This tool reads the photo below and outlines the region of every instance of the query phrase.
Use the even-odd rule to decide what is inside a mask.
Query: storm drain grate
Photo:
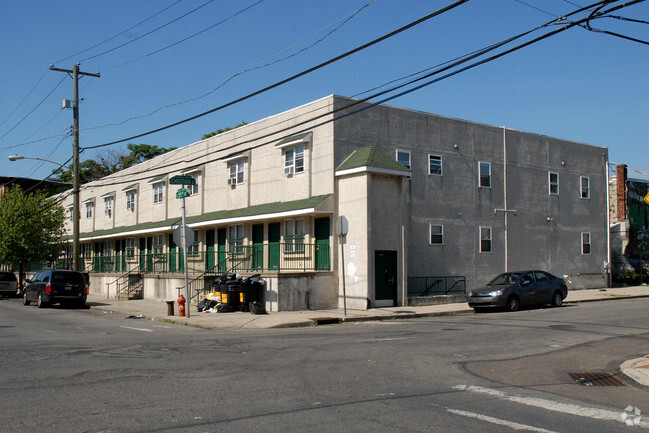
[[[628,386],[622,380],[610,373],[604,372],[569,372],[568,375],[577,383],[586,386]]]

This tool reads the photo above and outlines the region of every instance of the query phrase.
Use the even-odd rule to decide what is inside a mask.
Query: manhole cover
[[[568,374],[575,382],[585,386],[627,386],[627,384],[622,381],[617,377],[610,373],[604,372],[569,372]]]

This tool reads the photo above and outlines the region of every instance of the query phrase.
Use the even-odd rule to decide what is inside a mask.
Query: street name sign
[[[188,190],[184,188],[181,188],[177,190],[176,197],[178,199],[184,198],[188,196]]]
[[[182,176],[178,175],[170,178],[169,181],[170,184],[181,185],[194,185],[196,184],[196,180],[194,177],[190,176]]]

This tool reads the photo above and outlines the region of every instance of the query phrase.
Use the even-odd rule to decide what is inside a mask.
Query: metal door
[[[396,305],[397,297],[397,251],[375,251],[375,306],[392,306]]]

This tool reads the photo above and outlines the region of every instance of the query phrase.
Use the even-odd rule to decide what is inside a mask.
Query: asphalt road
[[[492,313],[399,321],[354,323],[304,328],[222,332],[72,309],[24,307],[18,299],[0,301],[0,332],[2,371],[0,378],[0,432],[24,432],[428,432],[503,431],[608,432],[649,430],[649,395],[646,389],[621,376],[628,386],[606,387],[580,385],[568,376],[568,372],[603,371],[617,374],[621,361],[649,354],[649,331],[645,323],[649,299],[622,300],[581,304],[554,309],[530,309],[513,313]],[[632,425],[622,422],[624,412]]]

